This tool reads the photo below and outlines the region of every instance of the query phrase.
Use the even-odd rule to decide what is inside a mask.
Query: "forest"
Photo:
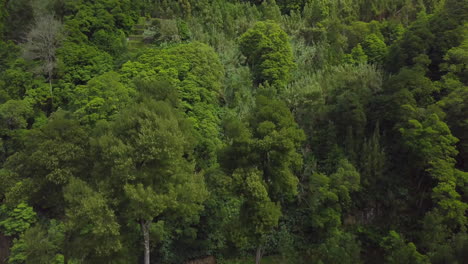
[[[468,261],[468,0],[0,0],[0,264],[127,264],[131,263],[194,264],[463,264]]]

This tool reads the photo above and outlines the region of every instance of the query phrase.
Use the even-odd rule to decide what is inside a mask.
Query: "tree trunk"
[[[259,264],[261,263],[261,259],[263,254],[262,250],[263,251],[262,247],[259,245],[257,248],[255,262],[255,264]]]
[[[150,243],[149,232],[151,221],[145,220],[141,220],[140,222],[143,233],[144,241],[144,264],[150,264]]]
[[[7,260],[10,254],[10,252],[9,250],[11,246],[11,239],[8,237],[0,233],[0,264],[6,264],[7,262]]]

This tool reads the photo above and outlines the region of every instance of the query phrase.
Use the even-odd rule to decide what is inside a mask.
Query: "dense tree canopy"
[[[0,264],[163,263],[332,263],[414,263],[421,264],[466,263],[468,253],[468,0],[178,0],[0,0]]]

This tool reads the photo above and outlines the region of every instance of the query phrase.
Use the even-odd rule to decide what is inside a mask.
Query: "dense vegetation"
[[[0,263],[18,264],[23,263],[178,263],[213,255],[219,263],[259,263],[262,259],[279,263],[399,263],[403,264],[468,263],[468,0],[179,0],[0,0]]]

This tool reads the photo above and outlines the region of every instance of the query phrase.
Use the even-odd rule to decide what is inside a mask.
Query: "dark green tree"
[[[192,154],[194,146],[191,136],[192,129],[190,123],[168,103],[147,99],[142,102],[132,105],[118,115],[109,132],[100,139],[100,143],[106,156],[112,157],[111,164],[111,174],[112,184],[121,190],[114,194],[126,205],[127,216],[131,221],[135,221],[140,225],[144,248],[144,263],[150,264],[150,232],[152,223],[166,220],[183,225],[197,222],[198,215],[203,207],[202,204],[207,195],[202,174],[195,172]]]
[[[206,169],[216,163],[216,153],[221,146],[219,126],[220,121],[219,96],[221,92],[221,79],[224,73],[223,68],[218,56],[211,47],[201,43],[193,42],[193,43],[177,45],[172,47],[160,49],[152,49],[148,50],[135,61],[130,61],[124,64],[121,69],[122,77],[122,82],[129,82],[133,79],[140,80],[144,82],[167,82],[170,86],[175,87],[178,91],[178,97],[181,102],[180,106],[188,118],[195,121],[194,125],[196,129],[198,143],[195,150],[195,156],[197,159],[197,168]]]
[[[64,240],[64,228],[63,224],[55,220],[51,220],[49,226],[36,225],[28,229],[17,239],[15,239],[11,248],[11,253],[8,259],[8,263],[13,264],[29,263],[48,264],[64,264],[64,257],[61,253]]]
[[[241,52],[247,59],[247,63],[250,67],[253,73],[254,81],[257,85],[268,82],[271,85],[281,88],[285,86],[290,81],[291,75],[291,71],[296,67],[292,55],[291,47],[287,34],[282,30],[278,24],[270,21],[265,22],[258,22],[250,29],[240,37],[239,42]]]
[[[383,63],[385,60],[387,51],[387,47],[384,41],[374,34],[371,34],[367,36],[362,44],[363,48],[364,51],[367,56],[370,63],[374,63],[379,64]]]
[[[4,166],[18,176],[18,181],[14,187],[7,191],[7,198],[11,192],[12,203],[17,199],[29,201],[33,205],[53,210],[57,213],[63,212],[64,206],[62,191],[62,187],[67,184],[71,177],[87,178],[87,169],[90,164],[87,156],[88,144],[88,135],[76,120],[71,119],[69,113],[62,111],[58,111],[52,115],[44,126],[28,131],[23,141],[24,147],[19,151],[9,157]],[[17,198],[18,191],[22,196]]]
[[[130,103],[131,98],[135,96],[135,90],[120,82],[120,75],[115,72],[107,72],[90,80],[86,85],[77,86],[72,95],[70,108],[74,111],[80,121],[84,124],[94,124],[100,120],[111,120],[115,114],[124,109],[125,106]]]
[[[384,237],[380,245],[386,250],[387,254],[386,259],[386,263],[411,264],[409,263],[422,264],[426,264],[430,263],[428,256],[423,255],[417,251],[416,247],[412,242],[406,243],[405,241],[398,233],[393,230],[389,232],[388,236]]]
[[[221,158],[222,163],[227,172],[232,175],[238,191],[245,198],[241,211],[241,219],[243,228],[247,235],[257,246],[256,263],[260,261],[265,241],[265,237],[278,224],[278,220],[281,214],[281,204],[293,199],[298,193],[298,179],[296,175],[302,164],[302,159],[298,152],[301,143],[304,139],[304,133],[296,124],[291,113],[284,103],[276,99],[260,95],[256,98],[256,107],[244,124],[238,120],[229,120],[226,124],[226,133],[229,144],[223,151]]]
[[[109,207],[107,199],[100,193],[95,191],[85,182],[75,178],[71,178],[64,189],[64,196],[67,206],[65,210],[65,221],[64,225],[65,233],[65,257],[68,259],[79,259],[91,263],[100,263],[105,260],[105,257],[110,257],[121,249],[119,226],[114,211]]]

